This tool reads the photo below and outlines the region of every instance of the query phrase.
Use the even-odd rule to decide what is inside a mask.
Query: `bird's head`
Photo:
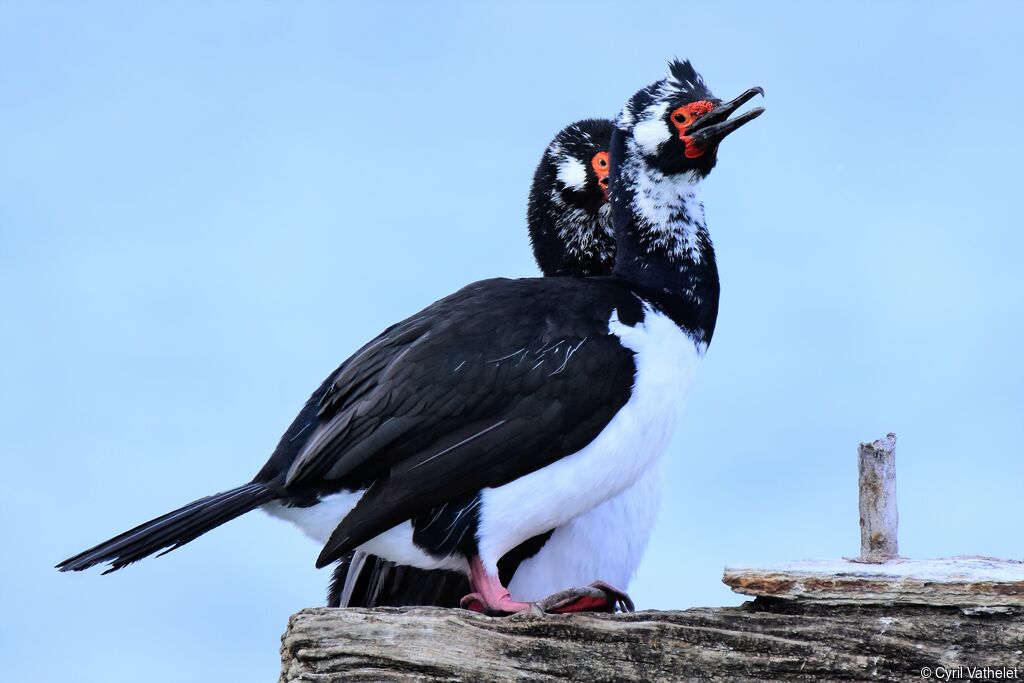
[[[546,150],[542,163],[549,164],[553,172],[554,188],[568,206],[595,212],[608,201],[610,164],[609,157],[609,146],[613,125],[610,121],[603,119],[588,119],[571,124],[558,133]]]
[[[614,239],[608,202],[610,174],[609,146],[614,125],[607,119],[587,119],[568,125],[558,133],[545,150],[534,177],[528,209],[528,222],[535,258],[545,275],[603,275],[610,272],[614,259]]]
[[[731,119],[730,115],[755,96],[764,93],[760,87],[753,87],[726,103],[713,95],[701,76],[688,61],[673,60],[666,77],[637,92],[624,107],[617,122],[618,129],[632,136],[636,151],[643,155],[645,162],[664,174],[692,173],[698,179],[705,177],[716,164],[719,143],[729,134],[764,112],[759,106]]]

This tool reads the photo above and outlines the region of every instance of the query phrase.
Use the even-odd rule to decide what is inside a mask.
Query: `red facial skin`
[[[674,110],[670,116],[670,120],[677,130],[680,140],[684,142],[685,148],[685,157],[690,158],[699,158],[707,149],[699,146],[686,133],[687,128],[700,116],[714,109],[716,105],[709,101],[702,100],[690,103]]]
[[[609,180],[608,178],[610,165],[609,162],[609,155],[607,151],[602,151],[595,154],[592,158],[591,165],[598,180],[598,184],[601,189],[606,201],[609,199]]]

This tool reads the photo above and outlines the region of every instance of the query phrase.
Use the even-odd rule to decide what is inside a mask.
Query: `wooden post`
[[[898,527],[895,467],[895,434],[889,433],[886,438],[859,445],[859,468],[861,557],[830,560],[808,560],[756,566],[728,566],[722,580],[736,592],[763,598],[779,598],[802,604],[855,605],[913,605],[935,607],[959,607],[962,613],[1024,613],[1024,562],[987,557],[966,556],[921,560],[899,558],[897,537]]]
[[[895,453],[896,435],[890,432],[885,438],[868,443],[861,443],[859,447],[859,503],[861,542],[861,554],[857,561],[868,563],[882,563],[898,558],[898,516],[896,486]]]

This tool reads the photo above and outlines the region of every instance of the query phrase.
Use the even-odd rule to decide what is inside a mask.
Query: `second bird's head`
[[[676,60],[670,63],[666,77],[640,90],[627,102],[616,123],[619,130],[629,138],[630,152],[642,156],[647,165],[666,175],[689,173],[698,180],[706,176],[715,166],[719,144],[729,134],[764,112],[763,108],[754,108],[734,118],[728,118],[744,104],[764,90],[755,86],[726,103],[713,95],[701,76],[688,61]]]
[[[608,119],[586,119],[569,125],[560,131],[546,148],[535,173],[528,208],[528,224],[536,261],[545,275],[563,275],[584,276],[609,274],[614,261],[614,239],[608,202],[610,174],[609,145],[614,124]]]
[[[595,212],[607,201],[609,189],[609,156],[608,149],[613,127],[612,122],[606,119],[586,119],[569,125],[560,131],[548,146],[541,163],[550,165],[555,181],[552,188],[569,207]]]

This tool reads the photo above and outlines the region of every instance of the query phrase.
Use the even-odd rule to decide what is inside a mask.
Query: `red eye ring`
[[[700,100],[679,107],[674,110],[671,115],[671,119],[677,130],[681,135],[685,134],[686,128],[693,123],[696,118],[714,109],[715,104],[709,101],[704,100]]]
[[[604,196],[606,202],[609,198],[609,165],[610,167],[609,153],[603,150],[594,154],[591,160],[591,167],[597,179],[598,184]]]
[[[687,135],[687,129],[693,124],[696,119],[713,110],[717,104],[706,100],[698,100],[681,106],[672,111],[670,118],[672,125],[676,128],[679,138],[685,144],[685,157],[690,158],[699,158],[705,150],[695,145],[692,138]]]

